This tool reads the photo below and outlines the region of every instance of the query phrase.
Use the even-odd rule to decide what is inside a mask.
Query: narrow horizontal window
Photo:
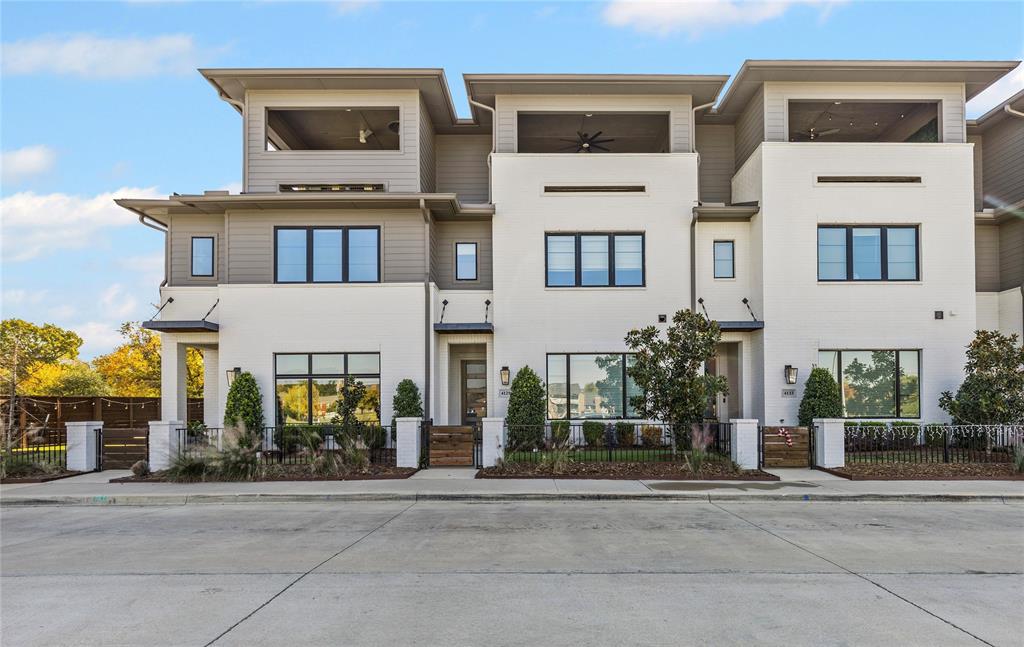
[[[544,185],[544,193],[642,193],[646,191],[645,185]]]
[[[570,234],[546,234],[546,287],[641,287],[645,285],[645,244],[644,233],[587,233]]]
[[[828,370],[840,385],[845,417],[854,418],[920,418],[920,350],[819,350],[818,365]]]
[[[280,227],[275,229],[275,283],[325,283],[380,282],[380,231],[379,227]]]
[[[817,183],[877,183],[882,184],[886,183],[901,184],[920,184],[922,180],[921,176],[817,176]]]
[[[194,277],[212,277],[214,274],[214,237],[193,237],[191,240],[191,275]]]
[[[361,193],[370,192],[383,192],[385,188],[384,184],[376,184],[351,183],[347,184],[279,184],[279,192],[336,193],[346,193],[357,192]]]
[[[918,229],[912,226],[820,226],[818,230],[818,280],[823,281],[917,281],[920,276],[919,268]]]

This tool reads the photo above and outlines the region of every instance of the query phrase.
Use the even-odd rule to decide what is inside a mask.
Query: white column
[[[498,464],[504,457],[504,448],[503,444],[504,436],[504,419],[487,417],[482,420],[482,467],[492,467]]]
[[[186,356],[187,346],[177,341],[174,335],[162,334],[161,339],[161,419],[166,420],[187,420],[186,379],[187,379]]]
[[[731,460],[743,469],[757,469],[759,465],[758,446],[758,437],[757,439],[759,421],[755,419],[730,419],[730,434]]]
[[[149,422],[149,466],[152,471],[167,469],[178,453],[181,430],[185,428],[186,424],[183,420],[162,420]]]
[[[418,468],[420,463],[420,436],[422,419],[418,417],[397,417],[397,434],[396,463],[397,467],[407,467]]]
[[[221,373],[219,363],[219,351],[215,348],[204,348],[202,351],[204,366],[203,411],[203,419],[206,426],[216,428],[222,426],[222,418],[220,414],[220,402],[219,389]]]
[[[78,422],[65,422],[67,438],[66,442],[67,470],[89,472],[98,469],[97,459],[99,435],[103,427],[103,421],[82,421]]]
[[[830,468],[841,467],[845,466],[845,420],[836,418],[825,419],[821,418],[814,419],[815,465],[819,467]]]

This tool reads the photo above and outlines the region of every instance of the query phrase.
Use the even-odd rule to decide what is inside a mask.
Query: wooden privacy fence
[[[160,419],[160,397],[92,397],[18,396],[15,400],[15,427],[21,431],[32,427],[63,428],[66,422],[103,421],[105,429],[115,428],[126,429],[147,428],[149,422]],[[203,398],[189,398],[187,405],[188,421],[203,421]],[[8,398],[0,398],[0,405],[6,418],[8,410]]]

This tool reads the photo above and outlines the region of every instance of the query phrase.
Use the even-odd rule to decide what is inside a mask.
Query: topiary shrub
[[[400,381],[397,386],[392,402],[393,417],[423,417],[423,404],[421,395],[418,387],[413,380],[407,378]]]
[[[636,441],[636,433],[634,423],[626,422],[617,422],[615,425],[616,440],[618,445],[628,447],[635,445]]]
[[[587,446],[592,447],[603,447],[605,443],[605,424],[597,421],[589,420],[582,423],[582,432]]]
[[[555,447],[564,447],[569,444],[570,434],[570,425],[568,420],[554,420],[550,422],[551,430],[552,442]]]
[[[225,408],[224,421],[224,428],[241,426],[255,434],[261,434],[264,427],[264,421],[262,396],[258,385],[252,374],[248,372],[243,372],[234,379],[228,392]]]
[[[515,438],[519,449],[525,449],[529,447],[538,447],[543,443],[544,429],[546,417],[546,396],[544,386],[538,375],[528,366],[524,366],[517,373],[511,383],[509,401],[505,421],[509,431],[510,438]]]
[[[811,372],[805,384],[804,394],[799,407],[798,416],[799,426],[811,427],[814,418],[838,418],[843,416],[843,405],[839,385],[827,369],[820,367],[815,367]]]

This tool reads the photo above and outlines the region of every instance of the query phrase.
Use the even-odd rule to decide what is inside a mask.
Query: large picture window
[[[645,242],[643,233],[550,233],[545,235],[546,253],[546,287],[636,287],[645,285]]]
[[[616,353],[612,354],[547,354],[547,384],[548,418],[553,419],[619,419],[637,417],[629,402],[630,397],[642,394],[625,369],[632,364],[635,357],[631,354]]]
[[[275,231],[275,283],[348,283],[380,281],[380,227],[277,227]]]
[[[915,281],[919,279],[918,256],[918,227],[884,227],[820,226],[818,230],[818,280],[823,281]]]
[[[359,404],[356,414],[357,418],[365,422],[380,423],[380,359],[378,353],[279,353],[274,356],[275,365],[276,425],[299,424],[331,424],[336,418],[339,398],[346,386],[359,382],[367,386],[366,395]]]
[[[820,350],[819,355],[819,365],[829,370],[840,385],[845,415],[849,418],[920,418],[920,350]]]

